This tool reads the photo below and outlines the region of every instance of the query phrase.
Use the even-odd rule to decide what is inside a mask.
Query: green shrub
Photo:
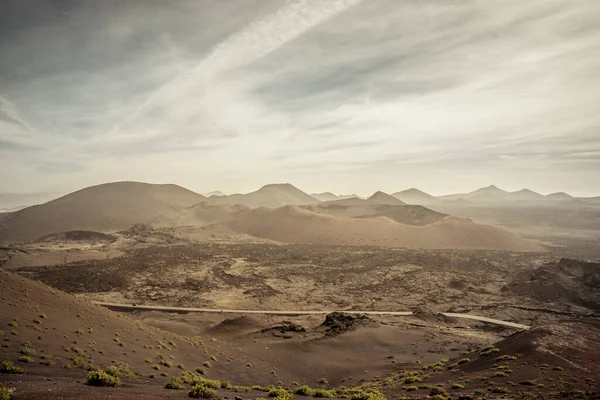
[[[422,379],[420,377],[413,375],[412,376],[408,376],[403,379],[403,383],[408,384],[414,383],[416,382],[420,382]]]
[[[564,369],[562,367],[558,366],[554,366],[552,369],[556,371],[563,371]]]
[[[113,376],[104,371],[90,371],[88,374],[86,383],[91,386],[99,386],[114,387],[120,385],[120,377]]]
[[[0,400],[10,400],[11,398],[11,391],[5,387],[0,387]]]
[[[302,396],[313,397],[314,395],[314,390],[309,387],[305,385],[297,388],[296,389],[294,393]]]
[[[448,397],[448,394],[446,390],[442,388],[437,387],[433,387],[432,389],[431,387],[430,393],[429,395],[433,397],[433,396],[440,395],[438,396]]]
[[[508,374],[507,373],[502,371],[497,371],[499,372],[495,372],[492,376],[493,377],[508,377]]]
[[[465,385],[458,383],[457,384],[456,382],[451,385],[451,389],[464,389],[465,387]]]
[[[501,361],[516,360],[517,358],[517,357],[510,355],[502,355],[498,357],[497,356],[496,361]]]
[[[26,372],[24,369],[13,364],[12,361],[6,360],[0,364],[0,373],[11,374],[23,374]]]
[[[19,358],[18,360],[25,363],[33,363],[34,361],[32,357],[30,356],[26,356],[24,355],[20,357]]]
[[[471,360],[468,358],[463,358],[459,360],[456,363],[457,365],[461,365],[469,362]]]
[[[505,394],[510,392],[511,391],[506,388],[502,387],[495,387],[491,389],[491,392],[494,393],[501,394]]]
[[[231,389],[232,387],[230,381],[226,380],[225,381],[221,381],[221,388],[224,389]]]
[[[320,388],[318,388],[314,390],[314,393],[313,397],[320,398],[331,398],[335,397],[335,395],[334,391]]]
[[[369,392],[362,391],[352,394],[351,399],[352,400],[386,400],[385,397],[381,392],[377,391],[371,391]]]
[[[325,378],[320,378],[318,382],[319,384],[328,385],[328,380]]]
[[[276,388],[272,389],[268,392],[269,397],[271,397],[280,400],[291,400],[294,396],[285,390],[285,389],[280,388],[274,389]]]
[[[179,390],[184,390],[184,387],[180,379],[176,377],[172,377],[166,384],[165,387],[166,389]]]
[[[195,373],[196,372],[199,374],[204,375],[205,373],[205,369],[200,367],[199,367],[195,369]]]
[[[192,379],[191,385],[202,385],[212,389],[217,389],[221,388],[221,383],[219,380],[215,380],[207,379],[197,376]]]
[[[418,387],[413,385],[414,386],[408,386],[404,388],[407,391],[415,391],[419,389]]]
[[[501,350],[494,346],[488,346],[480,350],[480,356],[484,357],[494,353],[501,352],[499,351]]]
[[[204,385],[202,385],[198,384],[193,386],[188,394],[189,397],[196,398],[210,398],[214,397],[215,393],[215,390]]]

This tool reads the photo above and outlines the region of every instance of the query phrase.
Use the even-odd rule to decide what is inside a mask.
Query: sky
[[[307,192],[370,193],[380,189],[391,193],[414,186],[433,194],[463,192],[494,184],[509,191],[527,187],[543,193],[562,191],[581,196],[600,195],[600,8],[595,0],[280,0],[1,0],[0,13],[0,192],[68,192],[99,183],[127,180],[178,184],[199,192],[218,190],[228,193],[252,191],[267,183],[289,182]]]

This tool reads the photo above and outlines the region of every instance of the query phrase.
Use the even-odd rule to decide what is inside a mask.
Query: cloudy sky
[[[198,191],[246,192],[272,182],[290,182],[304,190],[367,193],[417,187],[435,194],[463,191],[494,184],[512,191],[526,187],[546,193],[562,190],[578,195],[600,195],[600,8],[597,0],[182,0],[1,0],[0,9],[0,192],[68,191],[103,182],[129,180],[179,184]]]

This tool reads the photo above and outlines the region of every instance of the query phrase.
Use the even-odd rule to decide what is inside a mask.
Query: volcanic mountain
[[[110,232],[128,228],[137,223],[149,223],[169,211],[191,206],[206,199],[204,196],[173,184],[162,185],[134,182],[116,182],[89,187],[67,195],[47,203],[26,208],[15,212],[0,215],[0,243],[31,241],[50,234],[75,230]]]

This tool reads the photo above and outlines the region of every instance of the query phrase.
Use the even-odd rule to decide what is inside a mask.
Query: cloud
[[[123,165],[114,171],[136,171],[137,176],[152,178],[152,167],[158,158],[165,173],[195,183],[197,171],[217,171],[233,185],[248,181],[258,186],[271,179],[299,178],[370,185],[371,178],[352,179],[352,173],[377,174],[377,184],[413,186],[432,177],[428,171],[442,171],[436,182],[440,184],[455,176],[472,176],[469,171],[477,169],[487,184],[496,179],[524,179],[517,169],[536,169],[540,174],[556,175],[562,169],[586,178],[581,186],[595,185],[586,171],[599,159],[600,119],[596,110],[600,97],[598,84],[600,29],[600,11],[594,0],[582,0],[575,5],[558,0],[475,0],[470,2],[375,0],[306,0],[175,1],[158,13],[154,3],[73,3],[68,9],[45,0],[35,0],[35,8],[14,3],[0,18],[6,38],[0,41],[0,116],[0,145],[5,156],[27,168],[64,163],[86,168],[90,175],[123,180],[127,176],[106,175],[107,165]],[[76,168],[45,168],[64,175],[79,173]],[[326,174],[349,174],[345,181]],[[399,172],[407,167],[412,171],[398,180]],[[353,187],[341,187],[339,191],[360,191]],[[240,191],[224,184],[219,189]]]

